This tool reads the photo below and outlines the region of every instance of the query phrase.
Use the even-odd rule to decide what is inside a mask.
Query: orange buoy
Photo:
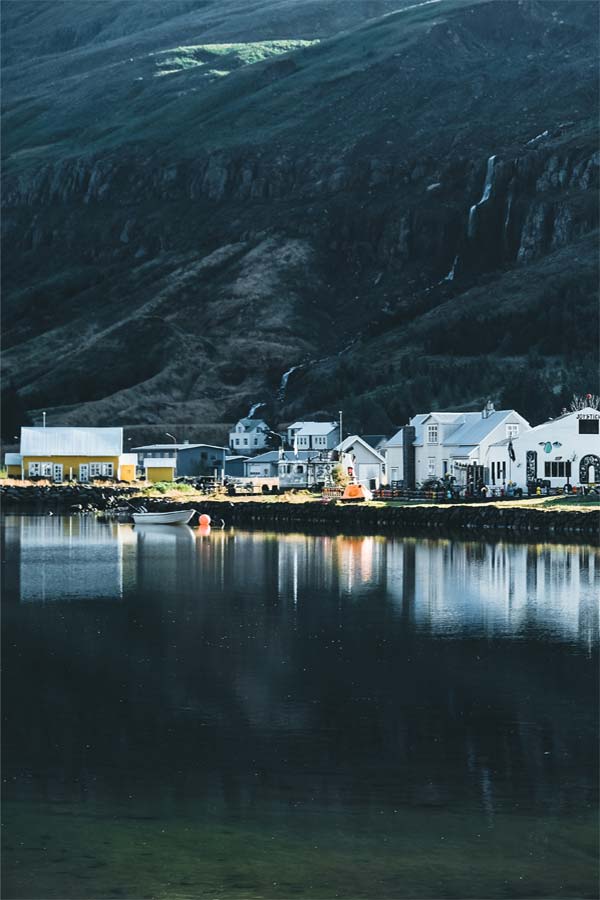
[[[199,518],[199,524],[202,526],[210,526],[211,522],[211,518],[210,516],[206,514],[202,514]]]

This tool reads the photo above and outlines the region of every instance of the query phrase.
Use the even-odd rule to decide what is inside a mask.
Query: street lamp
[[[174,443],[177,443],[176,437],[169,433],[165,433],[166,436],[170,438],[171,438]]]
[[[267,433],[271,434],[279,438],[280,442],[281,442],[280,445],[281,449],[283,447],[284,439],[282,435],[270,429],[267,429]]]

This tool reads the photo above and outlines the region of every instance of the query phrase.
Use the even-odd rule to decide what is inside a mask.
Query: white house
[[[289,447],[300,450],[312,450],[325,451],[334,449],[340,440],[339,422],[295,422],[288,427],[287,436]]]
[[[229,446],[233,449],[239,452],[249,453],[256,452],[263,449],[268,446],[268,440],[270,432],[269,426],[264,420],[245,417],[239,420],[229,434]]]
[[[567,413],[525,431],[513,443],[515,459],[511,466],[511,479],[520,487],[525,489],[534,487],[538,481],[548,482],[551,488],[562,488],[568,483],[574,486],[600,484],[600,411],[591,407]]]
[[[403,481],[409,487],[432,478],[442,479],[446,476],[453,476],[458,484],[465,484],[469,467],[478,466],[480,473],[479,479],[487,483],[492,483],[491,461],[498,456],[496,445],[502,441],[512,441],[530,429],[529,423],[515,410],[495,410],[493,404],[488,403],[481,412],[434,412],[413,416],[408,424],[389,440],[385,449],[389,482]],[[494,470],[494,484],[498,480]]]
[[[387,481],[385,473],[386,464],[383,456],[358,435],[353,435],[343,440],[336,449],[350,459],[347,466],[347,473],[365,487],[371,490],[376,490]]]

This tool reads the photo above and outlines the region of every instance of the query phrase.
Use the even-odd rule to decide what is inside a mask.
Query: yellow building
[[[123,428],[23,427],[21,431],[21,445],[19,478],[43,477],[58,482],[69,480],[88,482],[100,477],[126,481],[135,481],[137,454],[122,454]],[[9,473],[17,467],[12,459]]]
[[[7,471],[7,477],[12,478],[21,479],[22,475],[22,458],[20,453],[7,453],[5,455],[5,464]]]
[[[154,483],[161,482],[170,482],[174,480],[176,465],[176,458],[146,458],[143,462],[146,480]]]

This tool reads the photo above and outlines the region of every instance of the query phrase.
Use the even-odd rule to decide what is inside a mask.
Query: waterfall
[[[490,197],[493,184],[493,180],[496,157],[496,155],[493,155],[488,158],[487,163],[485,180],[482,195],[479,201],[470,208],[469,215],[467,233],[469,238],[473,237],[475,233],[476,215],[478,207],[486,203]]]
[[[545,138],[549,136],[549,130],[546,130],[541,133],[537,135],[533,138],[526,142],[526,146],[532,145]]]
[[[510,221],[511,210],[512,206],[513,198],[512,194],[510,194],[508,200],[506,213],[504,221],[504,236],[506,239],[506,236]]]
[[[246,417],[248,418],[252,418],[255,412],[260,408],[265,406],[266,404],[263,402],[258,402],[251,406],[251,407]]]
[[[284,403],[287,386],[289,379],[293,372],[302,367],[301,365],[293,366],[285,372],[282,375],[278,391],[277,398],[280,403]]]
[[[495,165],[496,156],[492,155],[487,162],[486,174],[483,192],[482,196],[477,205],[481,205],[489,200],[493,182],[494,165]]]
[[[416,3],[402,8],[393,10],[391,12],[383,14],[382,18],[399,13],[403,13],[412,10],[425,6],[441,2],[441,0],[423,0],[423,2]]]
[[[475,229],[475,222],[477,205],[470,206],[468,221],[468,228],[467,230],[469,238],[473,237]]]
[[[460,256],[456,255],[453,262],[451,269],[442,281],[446,282],[450,282],[454,280],[456,271],[456,267],[458,262],[459,257]]]

